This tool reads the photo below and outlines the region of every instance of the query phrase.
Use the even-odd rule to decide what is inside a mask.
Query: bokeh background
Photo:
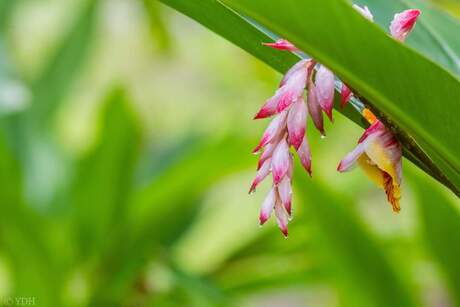
[[[359,169],[342,175],[335,172],[338,161],[354,147],[363,130],[336,112],[334,125],[326,125],[327,137],[323,140],[311,126],[308,132],[313,152],[313,180],[307,175],[296,160],[294,190],[294,215],[288,240],[283,237],[272,220],[261,229],[258,225],[258,209],[269,187],[268,179],[253,196],[246,194],[255,172],[256,158],[250,153],[266,125],[267,121],[253,121],[252,117],[264,101],[273,94],[281,75],[193,21],[153,0],[0,0],[0,306],[13,306],[12,299],[31,296],[36,306],[411,306],[460,306],[460,201],[405,159],[402,207],[401,214],[393,214],[383,192],[373,185]],[[454,13],[458,12],[456,1],[440,1]]]

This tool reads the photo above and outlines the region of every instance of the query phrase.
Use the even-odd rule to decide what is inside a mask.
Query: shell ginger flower
[[[363,114],[371,125],[366,130],[359,140],[357,145],[340,163],[336,169],[340,172],[344,172],[349,170],[357,163],[364,171],[369,178],[385,191],[388,200],[392,206],[394,212],[400,212],[400,206],[399,202],[401,197],[400,188],[402,177],[402,151],[401,146],[394,136],[368,109],[364,109]]]

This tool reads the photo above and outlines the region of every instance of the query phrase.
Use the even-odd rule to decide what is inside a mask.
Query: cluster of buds
[[[254,192],[259,183],[271,173],[273,180],[272,186],[261,207],[259,219],[261,225],[265,224],[274,210],[278,225],[284,235],[288,235],[288,223],[292,216],[292,190],[293,156],[290,149],[292,147],[299,157],[302,165],[311,177],[311,154],[306,132],[307,120],[311,118],[315,127],[324,137],[323,112],[333,121],[332,111],[334,102],[335,88],[335,76],[329,69],[312,59],[302,59],[291,68],[283,77],[276,92],[262,107],[256,115],[255,120],[274,116],[264,133],[259,143],[253,152],[260,153],[256,176],[250,188],[250,193]],[[358,146],[343,159],[337,168],[339,172],[345,172],[357,163],[374,182],[385,190],[387,198],[396,213],[399,209],[401,174],[401,146],[393,135],[368,109],[361,109],[361,113],[368,121],[370,125],[358,142]],[[390,27],[390,33],[396,39],[402,42],[414,26],[420,11],[411,9],[395,15]],[[264,43],[264,45],[280,50],[295,52],[300,50],[287,40],[280,39],[273,43]],[[353,94],[349,87],[342,83],[341,94],[341,107],[345,106],[350,100]],[[373,16],[367,7],[362,8],[354,4],[354,8],[369,20],[373,22]]]

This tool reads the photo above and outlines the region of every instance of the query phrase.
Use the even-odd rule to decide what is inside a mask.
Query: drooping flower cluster
[[[288,235],[288,223],[292,215],[292,191],[293,157],[290,146],[296,151],[305,170],[311,175],[311,155],[306,133],[307,120],[311,117],[313,123],[321,134],[325,136],[322,111],[333,121],[332,111],[333,107],[335,90],[335,76],[329,69],[312,59],[302,59],[291,68],[283,77],[276,92],[262,107],[256,115],[255,120],[274,116],[264,133],[259,143],[253,152],[260,153],[256,176],[250,188],[250,193],[254,192],[259,183],[272,173],[273,184],[262,205],[259,218],[261,225],[265,223],[274,211],[278,225],[284,235]],[[367,108],[361,112],[371,125],[364,133],[358,142],[358,146],[341,161],[338,167],[339,172],[348,171],[356,162],[370,178],[386,191],[388,201],[392,204],[394,212],[399,211],[401,175],[401,146],[393,135]],[[407,10],[395,15],[390,27],[391,36],[402,42],[412,29],[420,12],[419,10]],[[295,52],[300,50],[287,40],[281,39],[273,43],[264,43],[264,45],[280,50]],[[342,82],[341,95],[341,107],[345,106],[353,95],[349,87]],[[372,22],[373,16],[367,7],[362,8],[354,5],[355,9]]]

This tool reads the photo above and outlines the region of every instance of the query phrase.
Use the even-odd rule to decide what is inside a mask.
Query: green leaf
[[[457,140],[458,122],[455,117],[460,111],[457,99],[460,95],[460,82],[452,75],[417,52],[401,44],[387,35],[376,25],[371,23],[357,12],[345,1],[330,1],[311,0],[307,1],[289,0],[281,2],[272,0],[264,1],[230,0],[226,2],[244,12],[269,29],[281,35],[318,60],[326,65],[353,88],[360,98],[372,108],[383,122],[395,133],[403,144],[420,160],[441,177],[445,176],[451,189],[458,193],[460,185],[460,144]],[[442,102],[440,107],[435,101]]]
[[[450,293],[455,300],[457,305],[460,305],[460,263],[457,256],[460,255],[460,213],[458,200],[453,198],[447,194],[445,190],[436,185],[422,174],[411,172],[410,177],[411,181],[416,192],[416,197],[421,216],[422,228],[423,233],[427,246],[433,257],[439,264],[449,284]]]
[[[126,212],[126,203],[132,188],[132,177],[138,154],[140,135],[136,117],[127,101],[124,92],[116,89],[108,98],[101,115],[99,136],[96,146],[84,157],[77,163],[76,176],[73,186],[72,197],[72,202],[77,225],[80,250],[84,256],[100,253],[102,248],[107,248],[112,242],[106,239],[110,237],[116,240],[121,234],[117,231],[121,230]]]
[[[394,14],[402,11],[406,9],[415,8],[419,9],[423,12],[418,19],[416,25],[411,33],[408,37],[405,43],[411,46],[455,74],[460,75],[460,43],[456,35],[460,30],[460,22],[457,20],[423,0],[390,0],[386,1],[370,0],[360,0],[355,3],[362,5],[367,5],[373,14],[376,22],[384,29],[388,29]]]

